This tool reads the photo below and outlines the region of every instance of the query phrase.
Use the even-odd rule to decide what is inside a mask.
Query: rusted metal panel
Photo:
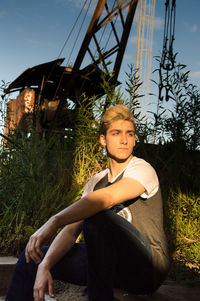
[[[104,92],[100,84],[102,81],[103,71],[99,69],[95,64],[91,64],[81,70],[77,71],[74,78],[75,80],[71,81],[72,75],[72,66],[68,66],[66,67],[60,66],[61,61],[57,60],[51,62],[40,65],[35,66],[26,70],[16,79],[10,84],[6,90],[6,93],[9,93],[19,91],[26,87],[33,89],[36,93],[36,97],[41,93],[42,98],[50,101],[54,99],[58,99],[62,98],[64,90],[68,87],[69,93],[68,98],[75,102],[77,97],[77,91],[79,91],[79,95],[85,93],[90,97],[99,94],[103,96]],[[44,82],[43,87],[42,84],[43,80]],[[86,93],[85,88],[88,92]]]
[[[53,101],[49,101],[48,99],[44,99],[43,103],[41,107],[41,118],[40,123],[41,121],[41,126],[48,127],[51,121],[54,119],[55,113],[59,104],[59,100]]]
[[[5,126],[5,135],[9,135],[8,134],[13,132],[18,127],[25,131],[32,126],[33,118],[33,114],[35,98],[35,91],[27,88],[20,93],[16,99],[14,99],[10,100],[7,104],[7,110]]]
[[[63,72],[65,68],[66,67],[60,67],[61,63],[65,60],[62,58],[35,66],[27,69],[14,80],[8,87],[5,92],[9,93],[17,91],[22,91],[22,89],[34,87],[40,87],[44,77],[46,82],[50,81],[51,82],[58,82],[60,79],[60,77]]]

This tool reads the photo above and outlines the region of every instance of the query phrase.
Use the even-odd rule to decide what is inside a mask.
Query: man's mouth
[[[128,150],[128,148],[124,148],[123,149],[122,147],[117,149],[121,150]]]

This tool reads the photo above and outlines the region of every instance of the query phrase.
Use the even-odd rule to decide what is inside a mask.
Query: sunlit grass
[[[183,193],[180,191],[172,194],[168,201],[169,211],[169,217],[171,221],[170,225],[172,234],[174,238],[175,249],[174,254],[174,258],[180,260],[184,260],[187,258],[187,262],[199,263],[200,259],[200,196],[192,193]]]

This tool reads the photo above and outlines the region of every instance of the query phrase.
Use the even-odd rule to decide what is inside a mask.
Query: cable
[[[175,28],[175,14],[176,4],[176,0],[172,0],[171,8],[170,10],[170,5],[169,0],[167,0],[165,4],[166,8],[165,9],[165,21],[164,28],[163,47],[161,62],[161,65],[164,70],[172,70],[174,66],[173,59],[173,47]]]
[[[77,23],[79,18],[80,18],[80,14],[81,15],[84,8],[88,0],[85,0],[85,1],[82,8],[81,9],[81,10],[78,16],[77,17],[75,23],[74,21],[74,25],[73,25],[71,30],[67,38],[64,43],[63,47],[62,47],[60,52],[58,56],[58,58],[60,57],[65,47],[68,42],[71,35]]]
[[[174,37],[175,31],[175,27],[176,5],[176,0],[166,0],[165,5],[165,20],[164,29],[163,44],[162,57],[161,55],[159,74],[160,79],[159,84],[159,94],[158,101],[163,100],[164,98],[162,95],[162,90],[165,89],[165,96],[165,100],[168,101],[170,96],[169,95],[170,90],[169,79],[170,73],[174,68],[175,60],[175,56],[173,53],[173,43],[175,39]],[[167,71],[163,75],[163,70]],[[162,77],[165,76],[165,78]]]
[[[57,60],[59,59],[66,45],[69,40],[69,38],[70,38],[73,31],[79,19],[88,0],[85,0],[85,1],[81,9],[79,14],[76,19],[68,36],[64,43],[63,47],[62,47],[60,52],[57,58]],[[50,71],[43,84],[43,86],[41,90],[40,91],[41,94],[48,81],[53,72],[57,65],[56,61],[53,67],[52,65],[52,67]],[[61,76],[55,92],[54,95],[53,99],[55,99],[55,97],[57,93],[64,75],[63,72]],[[91,3],[91,0],[90,0],[89,7]]]
[[[74,49],[76,44],[81,31],[87,15],[91,4],[92,0],[90,0],[88,7],[85,14],[79,30],[76,38],[71,51],[68,59],[67,64],[68,65],[72,55]]]

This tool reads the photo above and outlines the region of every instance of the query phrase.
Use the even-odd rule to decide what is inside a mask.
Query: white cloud
[[[190,29],[191,32],[197,32],[198,28],[196,24],[192,25],[192,27]]]
[[[7,15],[7,11],[3,10],[0,10],[0,18],[1,18]]]
[[[137,36],[136,35],[132,35],[134,36],[130,37],[130,43],[132,44],[136,44],[137,42]]]
[[[155,17],[154,20],[154,29],[157,30],[163,30],[164,26],[164,20],[160,17]]]
[[[82,7],[85,1],[83,0],[62,0],[62,2],[72,2],[75,6],[79,8]]]
[[[199,79],[200,79],[200,71],[192,71],[191,73],[190,71],[190,75],[192,78]]]
[[[59,3],[63,5],[69,5],[69,3],[72,3],[75,7],[80,9],[81,7],[82,9],[84,2],[85,4],[85,0],[56,0],[58,4]],[[98,0],[93,1],[95,0],[93,0],[91,3],[89,11],[90,11],[90,14],[92,10],[93,11],[96,5],[97,1]],[[88,5],[87,5],[83,8],[86,9],[87,9]]]
[[[36,45],[42,45],[41,41],[37,40],[38,39],[34,39],[30,37],[29,38],[25,38],[25,42],[26,40],[29,44]]]
[[[133,56],[125,53],[124,56],[124,60],[128,60],[129,61],[133,59]]]
[[[198,26],[195,24],[192,25],[187,22],[185,22],[183,23],[186,29],[191,32],[194,33],[198,31]]]

